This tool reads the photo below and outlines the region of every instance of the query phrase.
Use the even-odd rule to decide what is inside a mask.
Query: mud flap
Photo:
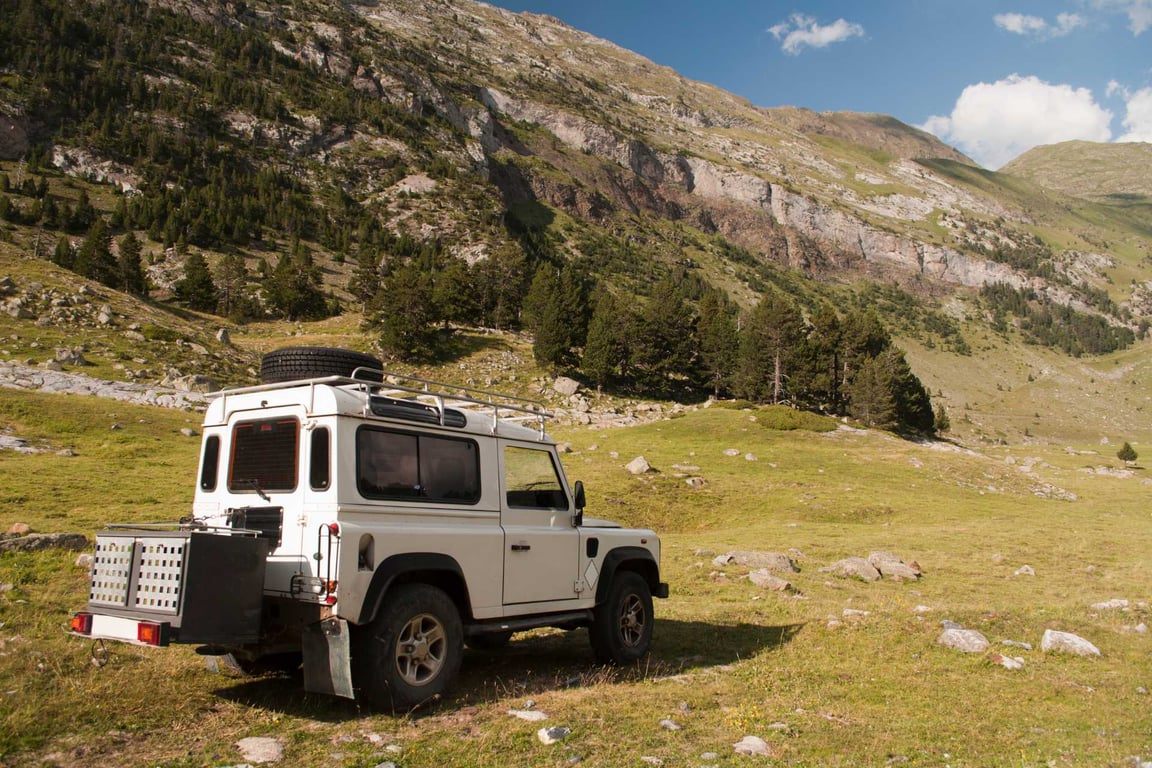
[[[306,691],[338,696],[353,699],[354,693],[351,675],[350,644],[350,626],[346,620],[330,618],[323,621],[309,625],[304,628],[302,641],[303,653],[304,687]]]

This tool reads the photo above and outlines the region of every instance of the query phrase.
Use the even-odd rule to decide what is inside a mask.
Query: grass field
[[[86,601],[86,571],[74,565],[75,553],[0,554],[0,659],[0,766],[226,766],[244,762],[234,743],[248,736],[280,736],[285,746],[284,765],[319,766],[567,766],[716,765],[1121,766],[1134,756],[1152,757],[1152,636],[1136,629],[1151,620],[1152,519],[1146,471],[1126,468],[1099,444],[991,446],[977,452],[949,443],[920,444],[873,432],[776,430],[765,412],[713,408],[629,429],[556,431],[573,449],[565,458],[568,475],[588,486],[589,514],[657,528],[664,542],[663,571],[673,596],[658,603],[653,654],[634,669],[595,667],[584,632],[542,631],[518,637],[504,651],[467,651],[461,683],[438,708],[397,718],[364,711],[354,703],[305,694],[297,677],[244,678],[211,672],[189,647],[154,650],[110,645],[110,662],[101,668],[90,663],[90,643],[64,635],[67,618]],[[39,531],[94,531],[106,521],[176,519],[190,503],[198,442],[179,433],[196,415],[81,398],[0,392],[0,427],[53,450],[37,454],[0,453],[0,531],[22,521]],[[712,566],[712,556],[732,550],[791,551],[802,571],[788,576],[798,595],[762,591],[743,578],[747,568]],[[879,550],[919,562],[926,574],[917,582],[841,580],[819,570],[837,560]],[[1089,659],[1040,652],[1040,637],[1046,628],[1075,632],[1098,646],[1103,656]],[[935,643],[945,619],[982,631],[993,645],[987,654],[963,654]],[[769,758],[737,755],[731,746],[748,734],[769,742]],[[572,728],[566,740],[546,747],[534,735],[542,725]],[[507,714],[532,699],[548,720],[526,723]],[[1024,658],[1024,669],[1010,672],[990,660],[993,652]],[[657,471],[635,478],[622,468],[639,454]],[[1128,610],[1092,610],[1094,602],[1129,599]],[[1002,640],[1028,642],[1035,650],[1003,647]],[[1015,575],[1026,564],[1036,576]]]

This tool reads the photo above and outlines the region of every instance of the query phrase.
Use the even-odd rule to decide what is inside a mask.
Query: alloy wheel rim
[[[405,624],[397,638],[395,660],[397,672],[406,684],[413,686],[421,686],[427,684],[436,678],[445,665],[448,644],[444,626],[436,617],[429,614],[421,614],[412,618]]]

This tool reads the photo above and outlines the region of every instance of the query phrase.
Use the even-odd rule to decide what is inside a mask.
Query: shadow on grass
[[[520,635],[503,648],[492,650],[466,650],[459,680],[443,701],[402,714],[417,718],[433,713],[442,714],[498,699],[539,695],[552,691],[667,678],[734,663],[784,646],[798,634],[803,625],[764,626],[752,624],[722,625],[690,621],[658,620],[651,654],[633,664],[614,667],[594,663],[586,630],[548,630]],[[326,722],[341,722],[380,714],[357,702],[304,692],[302,673],[238,679],[213,691],[220,697],[243,705]]]

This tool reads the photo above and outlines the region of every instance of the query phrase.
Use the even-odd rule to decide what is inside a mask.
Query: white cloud
[[[794,13],[786,20],[767,29],[777,40],[782,41],[782,50],[791,55],[796,55],[806,46],[817,48],[823,48],[833,43],[842,42],[852,37],[865,35],[864,27],[841,18],[828,25],[821,26],[815,18],[798,13]]]
[[[1124,85],[1115,80],[1110,80],[1107,85],[1105,95],[1110,98],[1119,93],[1123,99],[1127,100],[1129,97],[1129,91]]]
[[[1100,9],[1125,13],[1129,19],[1129,29],[1136,35],[1140,35],[1152,26],[1152,0],[1094,0],[1093,5]]]
[[[1082,26],[1086,23],[1085,19],[1077,14],[1063,13],[1057,15],[1055,22],[1051,24],[1043,18],[1016,13],[995,14],[993,21],[1000,28],[1019,35],[1031,35],[1044,38],[1065,36],[1078,27]]]
[[[1123,124],[1127,132],[1118,138],[1117,142],[1152,142],[1152,87],[1139,90],[1127,97],[1127,111]]]
[[[1035,146],[1076,139],[1095,141],[1110,141],[1112,113],[1097,104],[1090,90],[1062,84],[1049,84],[1033,76],[1025,77],[1015,74],[994,83],[979,83],[966,87],[958,99],[950,116],[932,116],[920,127],[955,145],[985,167],[997,168],[1021,153]],[[1134,125],[1145,125],[1138,116]]]

